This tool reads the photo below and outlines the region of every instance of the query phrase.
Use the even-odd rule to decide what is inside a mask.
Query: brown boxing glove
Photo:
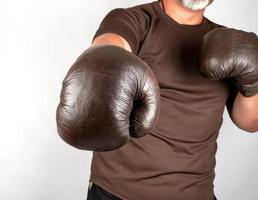
[[[224,28],[218,28],[209,32],[205,35],[203,39],[202,46],[199,58],[199,67],[201,74],[210,79],[216,80],[224,78],[231,78],[234,83],[242,94],[245,96],[252,96],[258,93],[258,38],[256,34],[234,29]]]
[[[68,72],[63,82],[59,103],[56,114],[57,130],[62,139],[69,144],[77,148],[85,150],[102,151],[109,151],[118,148],[127,143],[130,137],[138,138],[147,134],[155,124],[158,116],[160,100],[159,86],[155,76],[147,64],[137,56],[119,47],[111,45],[92,46],[88,49],[77,59]]]

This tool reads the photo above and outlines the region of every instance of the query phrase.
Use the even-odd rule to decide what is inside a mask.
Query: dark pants
[[[121,200],[121,199],[110,193],[104,190],[104,189],[93,183],[91,183],[89,184],[87,200]],[[214,195],[214,200],[217,200],[215,196]]]
[[[88,189],[88,193],[87,200],[121,200],[121,199],[110,193],[105,190],[92,182],[90,182]]]

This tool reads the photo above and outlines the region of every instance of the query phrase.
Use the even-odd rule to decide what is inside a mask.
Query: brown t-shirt
[[[196,57],[203,35],[209,31],[220,26],[205,18],[199,25],[185,25],[179,24],[164,13],[157,0],[152,2],[127,8],[118,8],[109,12],[102,21],[93,39],[102,34],[109,32],[118,34],[125,38],[131,46],[133,53],[137,55],[151,67],[158,79],[161,91],[161,107],[158,122],[152,131],[144,137],[136,139],[132,138],[127,144],[116,150],[108,152],[93,152],[90,180],[110,192],[124,200],[212,200],[214,195],[213,190],[213,183],[215,175],[215,155],[217,148],[216,140],[223,120],[223,112],[230,93],[229,84],[224,80],[216,81],[208,80],[199,74],[196,64]]]

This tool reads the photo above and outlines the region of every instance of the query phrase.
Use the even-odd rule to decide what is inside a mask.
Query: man
[[[107,45],[114,45],[133,53],[148,64],[156,76],[160,87],[161,105],[157,122],[154,128],[144,137],[132,138],[119,148],[104,152],[94,151],[92,160],[90,181],[88,193],[88,200],[110,200],[114,199],[137,200],[211,200],[216,199],[213,188],[215,161],[215,155],[217,148],[216,142],[223,119],[223,112],[226,105],[231,118],[238,127],[249,132],[254,132],[258,130],[258,104],[257,85],[252,87],[253,94],[245,97],[230,80],[221,77],[216,81],[207,79],[200,74],[197,63],[203,37],[214,29],[222,27],[204,17],[204,11],[212,2],[212,0],[162,0],[140,5],[124,9],[122,8],[111,10],[103,20],[93,39],[92,47]]]

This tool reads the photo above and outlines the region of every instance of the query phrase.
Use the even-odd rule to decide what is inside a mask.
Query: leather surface
[[[109,151],[118,148],[127,143],[130,137],[142,137],[148,133],[156,123],[158,115],[160,100],[159,86],[155,76],[147,64],[135,55],[119,47],[111,45],[103,45],[89,48],[81,55],[72,66],[64,79],[60,96],[60,102],[57,109],[56,117],[58,133],[65,142],[77,148],[86,150],[103,151]]]
[[[249,32],[245,32],[240,30],[225,28],[217,28],[210,32],[205,35],[203,39],[202,48],[199,59],[200,72],[206,77],[210,79],[216,80],[224,78],[231,78],[238,88],[241,93],[245,96],[251,96],[258,93],[258,38],[256,34]]]

